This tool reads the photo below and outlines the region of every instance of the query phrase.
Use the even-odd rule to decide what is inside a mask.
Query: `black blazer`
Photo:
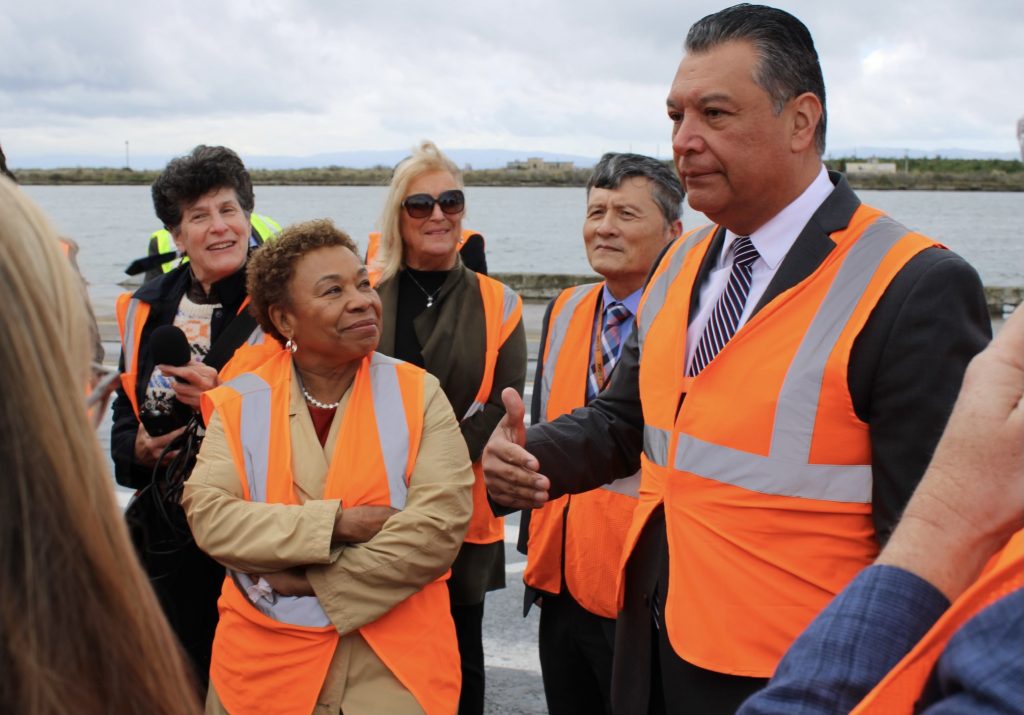
[[[852,347],[848,380],[856,414],[868,423],[873,455],[873,521],[880,544],[886,540],[927,465],[956,398],[967,363],[991,339],[991,325],[981,281],[974,269],[952,251],[932,247],[915,256],[893,279]],[[625,345],[609,387],[587,407],[528,429],[526,448],[539,459],[540,472],[552,480],[551,497],[585,491],[638,470],[643,426],[638,384],[638,348],[635,330]],[[646,712],[650,653],[650,614],[645,604],[666,572],[668,559],[662,512],[653,515],[629,562],[626,583],[626,608],[620,613],[612,701],[625,707],[621,712]],[[846,227],[861,202],[840,174],[829,174],[836,188],[806,224],[754,310],[760,310],[778,295],[808,277],[836,245],[829,234]],[[724,230],[718,229],[696,279],[699,287],[713,266],[724,239]],[[697,313],[700,290],[693,290],[689,315]]]

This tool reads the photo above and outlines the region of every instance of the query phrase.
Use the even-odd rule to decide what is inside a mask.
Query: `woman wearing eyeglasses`
[[[381,248],[372,266],[382,305],[383,329],[378,351],[420,366],[437,377],[459,420],[476,474],[473,517],[464,543],[454,563],[448,586],[463,672],[459,714],[483,713],[484,673],[481,629],[486,591],[504,587],[504,525],[490,513],[479,462],[482,449],[504,412],[500,394],[507,386],[523,392],[527,359],[521,300],[512,290],[495,280],[475,273],[464,266],[458,252],[465,202],[460,170],[432,142],[424,141],[395,170],[381,217]]]

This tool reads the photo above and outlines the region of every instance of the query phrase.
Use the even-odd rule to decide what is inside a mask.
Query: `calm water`
[[[585,195],[582,188],[534,188],[470,187],[466,190],[468,210],[463,225],[481,231],[487,238],[488,265],[493,272],[590,273],[580,239]],[[987,285],[1024,285],[1024,194],[977,192],[898,192],[860,191],[863,200],[888,212],[908,226],[941,241],[973,263]],[[145,253],[150,233],[159,225],[153,213],[148,187],[62,186],[29,186],[24,189],[47,212],[60,231],[80,242],[80,265],[89,282],[98,315],[110,316],[125,264]],[[386,187],[286,187],[262,186],[256,188],[256,209],[286,224],[311,218],[328,217],[351,234],[363,249],[368,232],[374,229]],[[685,207],[684,224],[689,229],[706,222],[703,216]]]

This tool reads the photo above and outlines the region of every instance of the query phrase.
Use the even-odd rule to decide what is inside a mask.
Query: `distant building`
[[[524,161],[511,161],[507,163],[506,170],[554,171],[572,171],[574,168],[574,162],[550,162],[538,157],[531,157]]]
[[[864,162],[846,162],[846,173],[850,175],[885,174],[895,174],[897,171],[897,164],[893,162],[880,162],[874,159]]]

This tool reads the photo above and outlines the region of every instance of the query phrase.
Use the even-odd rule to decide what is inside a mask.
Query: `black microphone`
[[[149,339],[149,353],[154,365],[186,366],[191,362],[191,348],[183,331],[174,325],[164,325],[155,328]],[[141,416],[141,421],[148,433],[152,436],[163,435],[186,424],[193,414],[193,409],[173,398],[170,412],[157,409],[143,410]]]
[[[191,362],[191,348],[183,331],[175,325],[163,325],[154,329],[149,342],[150,355],[155,365],[185,366]]]

